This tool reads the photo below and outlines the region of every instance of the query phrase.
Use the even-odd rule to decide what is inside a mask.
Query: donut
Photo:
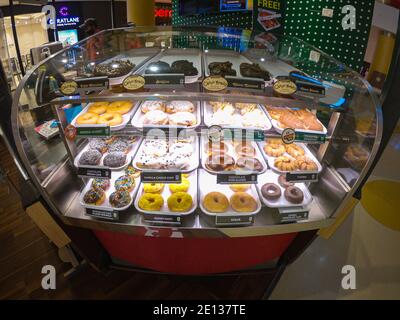
[[[97,124],[105,124],[109,126],[115,126],[121,124],[123,121],[121,114],[117,113],[107,113],[100,115],[97,121]]]
[[[266,140],[266,144],[280,145],[284,145],[284,141],[283,143],[282,139],[274,138],[270,139],[268,139]]]
[[[229,187],[232,191],[237,192],[245,192],[249,190],[250,189],[250,185],[244,184],[231,184],[233,185],[229,185]]]
[[[274,166],[281,171],[294,171],[298,168],[297,165],[296,161],[294,159],[284,156],[282,156],[275,159]]]
[[[191,195],[185,192],[176,192],[171,195],[167,200],[168,208],[173,212],[186,212],[190,210],[192,208],[193,204],[193,200]]]
[[[129,192],[131,192],[134,188],[135,184],[135,180],[131,177],[127,175],[123,175],[118,178],[117,179],[114,184],[115,189],[118,190],[125,190]]]
[[[154,193],[158,193],[158,194],[162,192],[164,188],[164,184],[158,183],[144,183],[143,186],[144,193],[149,193],[153,194]]]
[[[236,162],[236,168],[241,170],[252,171],[260,172],[263,171],[264,167],[259,160],[255,158],[245,157],[240,157]]]
[[[227,152],[228,152],[229,149],[226,143],[222,142],[216,143],[218,142],[211,142],[211,141],[204,145],[205,153],[206,151],[209,155],[218,154],[223,154]]]
[[[96,103],[91,103],[88,109],[89,114],[90,113],[94,113],[99,115],[107,112],[107,106],[110,104],[107,102],[94,102]]]
[[[92,188],[86,192],[83,198],[83,200],[86,204],[97,205],[101,205],[105,200],[105,191],[100,188]]]
[[[109,145],[118,140],[118,137],[116,136],[111,136],[103,139],[107,145]]]
[[[170,125],[185,126],[192,126],[196,124],[197,122],[196,117],[193,113],[187,112],[179,112],[169,115],[169,121]]]
[[[278,179],[278,182],[281,187],[286,189],[287,188],[291,186],[294,186],[294,183],[290,182],[287,181],[285,176],[284,175],[280,175]]]
[[[152,125],[164,125],[168,124],[168,115],[164,112],[160,110],[154,110],[146,113],[143,118],[143,124]]]
[[[108,179],[98,178],[94,178],[92,182],[92,187],[96,189],[97,188],[99,188],[105,191],[110,187],[110,180]]]
[[[119,190],[112,193],[109,198],[109,201],[112,206],[118,208],[126,207],[127,206],[131,203],[132,199],[129,192],[125,190]]]
[[[84,114],[79,116],[76,120],[76,123],[79,124],[97,124],[97,123],[99,119],[99,115],[95,113],[88,112]]]
[[[105,166],[112,168],[116,168],[124,166],[126,162],[126,154],[123,152],[112,152],[108,154],[107,154],[103,160],[104,167]]]
[[[298,169],[298,170],[303,171],[318,171],[318,167],[316,163],[311,159],[305,156],[301,156],[296,158],[295,162]]]
[[[293,144],[286,146],[286,152],[290,155],[295,158],[302,156],[304,156],[305,152],[303,148],[300,146]]]
[[[279,118],[278,125],[281,128],[303,129],[305,129],[305,126],[302,120],[300,119],[295,115],[291,113],[286,113]]]
[[[80,165],[99,165],[100,161],[102,157],[102,153],[96,150],[88,150],[84,152],[83,152],[80,157],[79,162]]]
[[[275,157],[279,157],[283,155],[286,151],[286,149],[284,145],[282,144],[265,144],[264,149],[265,153],[270,156]]]
[[[139,200],[138,204],[139,208],[140,208],[147,211],[160,211],[164,204],[164,200],[163,198],[160,194],[148,193],[144,193]]]
[[[300,204],[302,203],[304,199],[304,195],[302,191],[297,187],[293,186],[289,186],[284,192],[284,195],[288,202],[295,204]]]
[[[176,113],[179,112],[187,112],[192,113],[195,111],[195,107],[193,103],[189,101],[170,101],[172,102],[168,102],[166,106],[166,112],[170,114]]]
[[[165,102],[161,101],[146,101],[142,103],[141,107],[141,111],[144,113],[146,113],[150,111],[154,111],[157,110],[165,112]]]
[[[122,115],[126,114],[127,113],[132,109],[133,103],[130,101],[117,101],[110,103],[107,107],[107,113],[112,113],[112,114],[116,113]]]
[[[205,209],[209,212],[216,213],[223,213],[227,211],[229,207],[229,201],[227,197],[222,193],[218,192],[211,192],[206,195],[203,200],[203,205]]]
[[[209,156],[207,159],[205,164],[206,168],[212,171],[230,171],[234,169],[235,165],[235,161],[231,156],[227,155],[217,155],[213,156]]]
[[[244,192],[235,192],[230,198],[230,204],[233,210],[237,212],[253,212],[257,210],[257,203],[255,199],[251,196],[248,194]]]
[[[139,177],[141,173],[142,172],[138,170],[131,166],[128,166],[125,170],[125,174],[133,178],[134,179]]]
[[[280,198],[282,194],[280,187],[278,185],[271,183],[266,183],[268,184],[264,184],[261,189],[261,193],[264,198],[271,201],[274,201]]]
[[[117,140],[110,144],[108,152],[122,152],[127,153],[129,150],[129,144],[126,142],[121,140]]]
[[[146,139],[142,145],[142,153],[147,155],[152,156],[162,157],[166,155],[168,151],[168,146],[166,141],[164,140],[148,139],[147,141]]]
[[[106,142],[104,140],[100,139],[92,138],[93,139],[89,139],[89,149],[96,150],[102,153],[103,154],[108,151],[108,146]]]
[[[191,156],[193,153],[193,147],[191,143],[181,142],[177,142],[172,144],[169,146],[169,153],[172,153],[178,155],[187,156]]]
[[[187,192],[190,186],[190,181],[187,179],[185,179],[183,178],[181,183],[179,184],[169,184],[169,189],[171,193],[183,192]]]
[[[169,153],[165,159],[165,165],[167,169],[173,169],[175,168],[181,170],[185,170],[189,168],[190,164],[190,159],[187,155],[183,155],[172,153],[170,155]]]
[[[235,147],[235,151],[238,156],[243,157],[254,157],[256,153],[256,151],[254,147],[249,143],[249,144],[244,143],[240,143]]]

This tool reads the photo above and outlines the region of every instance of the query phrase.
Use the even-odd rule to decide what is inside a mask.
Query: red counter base
[[[244,238],[210,238],[206,239],[192,238],[180,238],[145,236],[137,236],[121,233],[115,233],[95,230],[94,232],[101,243],[112,257],[140,267],[167,273],[194,275],[220,273],[246,269],[280,257],[298,233]]]

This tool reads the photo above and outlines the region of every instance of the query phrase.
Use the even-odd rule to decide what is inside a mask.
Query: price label
[[[223,132],[224,138],[230,140],[232,139],[237,140],[257,141],[261,142],[265,140],[265,135],[263,131],[257,130],[236,129],[224,129]]]
[[[279,213],[280,221],[283,223],[287,223],[300,221],[307,220],[309,216],[309,210],[302,208],[286,208],[288,209],[282,208],[284,209],[279,209]]]
[[[144,213],[143,216],[145,221],[153,223],[167,224],[171,223],[172,224],[182,224],[182,220],[181,216],[171,215],[154,214],[150,214]]]
[[[184,74],[154,74],[150,75],[144,75],[145,81],[145,88],[150,88],[171,87],[183,87],[185,83],[185,79]]]
[[[174,184],[178,184],[182,182],[182,177],[181,173],[169,172],[142,172],[141,175],[141,182],[144,183],[161,183]]]
[[[217,226],[220,225],[249,225],[254,223],[254,217],[252,216],[245,216],[231,215],[233,216],[227,215],[216,215],[215,218],[215,223]]]
[[[224,78],[227,80],[229,88],[240,89],[248,91],[259,92],[263,92],[265,88],[265,81],[262,79],[255,79],[239,78],[227,76]]]
[[[292,182],[317,182],[318,180],[318,173],[299,173],[295,172],[297,173],[287,173],[286,178],[287,181]]]
[[[239,175],[231,174],[233,175],[228,174],[222,175],[224,174],[218,174],[217,177],[217,184],[225,185],[232,184],[257,184],[257,180],[258,176],[256,174],[246,175]]]
[[[87,208],[86,211],[86,215],[92,216],[92,217],[110,220],[117,221],[119,220],[119,213],[116,211],[109,211],[105,210],[93,209]]]
[[[326,141],[326,135],[324,134],[308,133],[300,132],[296,132],[295,139],[296,142],[301,142],[319,144],[324,144]]]
[[[87,91],[101,91],[109,88],[109,81],[108,77],[93,77],[89,78],[85,78],[75,79],[76,84],[77,82],[77,87],[76,92],[79,93],[84,93]]]
[[[79,126],[80,127],[76,127],[76,136],[81,137],[108,137],[111,135],[111,131],[109,126],[107,126],[85,127]]]
[[[78,176],[82,177],[99,178],[106,178],[110,179],[111,177],[111,170],[108,168],[99,168],[83,167],[79,167],[78,170]]]
[[[302,81],[296,81],[297,88],[298,92],[298,94],[301,93],[305,95],[310,96],[324,97],[326,92],[325,91],[325,87],[322,85],[320,85],[313,83]]]

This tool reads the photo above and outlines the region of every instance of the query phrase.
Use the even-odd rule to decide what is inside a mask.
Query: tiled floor
[[[353,213],[345,222],[331,239],[325,240],[319,237],[298,260],[286,270],[272,295],[271,299],[400,299],[400,232],[394,231],[384,226],[371,217],[364,209],[360,203],[355,208]],[[392,139],[381,160],[374,172],[370,180],[383,179],[400,181],[400,171],[398,167],[400,159],[400,135],[395,135]],[[342,277],[341,270],[344,265],[353,265],[356,270],[356,290],[344,290],[341,286]]]

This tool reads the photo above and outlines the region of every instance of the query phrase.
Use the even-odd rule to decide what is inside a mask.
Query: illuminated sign
[[[63,27],[64,26],[77,26],[80,22],[80,18],[78,17],[67,17],[63,18],[57,18],[56,20],[57,26]]]
[[[59,11],[60,15],[64,17],[68,16],[69,15],[68,11],[68,7],[64,6],[60,8]]]
[[[170,9],[165,9],[161,8],[159,9],[155,9],[155,17],[166,18],[171,18],[172,16],[172,10]]]

